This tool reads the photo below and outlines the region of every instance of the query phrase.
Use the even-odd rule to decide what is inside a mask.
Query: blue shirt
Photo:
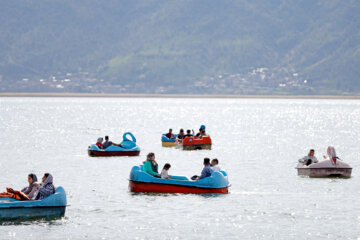
[[[110,146],[114,144],[110,141],[105,141],[103,144],[104,149],[105,149]]]
[[[201,173],[201,177],[200,175],[199,179],[207,178],[205,177],[210,177],[213,171],[210,166],[211,165],[208,165],[204,167]]]

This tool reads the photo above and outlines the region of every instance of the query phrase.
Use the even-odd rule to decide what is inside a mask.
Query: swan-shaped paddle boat
[[[336,151],[335,151],[334,147],[329,146],[327,150],[328,159],[325,160],[317,163],[313,163],[307,166],[300,162],[299,162],[297,167],[296,168],[298,172],[298,175],[302,175],[312,177],[338,177],[349,178],[351,177],[352,169],[347,163],[341,161],[336,155]]]
[[[176,145],[176,139],[178,134],[174,134],[174,138],[170,138],[166,137],[166,136],[165,132],[163,135],[162,133],[161,143],[162,141],[162,147],[175,147]]]
[[[121,142],[121,146],[116,145],[112,145],[108,147],[105,149],[100,149],[96,144],[92,144],[88,149],[88,155],[92,157],[100,157],[121,156],[138,156],[140,153],[140,147],[136,145],[136,140],[133,134],[129,132],[127,132],[123,134],[123,141]],[[126,137],[130,135],[131,139],[131,140]]]
[[[63,217],[65,213],[67,203],[66,194],[62,186],[58,186],[55,193],[41,200],[34,200],[22,201],[12,198],[4,197],[6,198],[0,198],[0,220],[24,219],[35,218]]]
[[[172,174],[170,179],[166,179],[156,178],[145,172],[144,171],[144,165],[134,166],[130,173],[129,186],[130,192],[140,192],[163,193],[191,193],[195,194],[218,193],[224,194],[228,193],[229,184],[227,172],[223,171],[217,172],[213,172],[210,177],[205,178],[195,181],[190,180],[184,176],[173,176]]]

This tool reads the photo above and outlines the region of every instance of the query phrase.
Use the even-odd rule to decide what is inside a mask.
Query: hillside
[[[252,94],[270,93],[279,94],[321,94],[326,93],[343,94],[360,92],[360,20],[357,16],[360,11],[360,1],[321,0],[317,1],[304,0],[295,2],[283,0],[272,1],[248,0],[229,1],[201,0],[164,1],[149,0],[145,1],[79,1],[61,0],[43,1],[28,0],[24,1],[1,1],[0,6],[0,38],[0,91],[123,92],[199,93]]]

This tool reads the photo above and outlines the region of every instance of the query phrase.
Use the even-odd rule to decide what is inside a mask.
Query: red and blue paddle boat
[[[187,193],[200,194],[215,193],[224,194],[228,193],[229,184],[227,172],[223,171],[217,172],[213,172],[211,176],[206,178],[201,179],[196,181],[190,180],[184,176],[173,176],[169,179],[156,178],[145,172],[143,165],[138,166],[134,166],[130,172],[129,187],[131,192],[159,193]]]
[[[100,149],[96,144],[92,144],[92,145],[88,147],[88,155],[91,157],[102,157],[123,156],[138,156],[140,153],[140,147],[136,145],[136,140],[133,134],[129,132],[127,132],[123,134],[123,140],[120,145],[122,146],[115,145],[111,145],[105,149]],[[130,135],[131,139],[131,140],[126,137]]]

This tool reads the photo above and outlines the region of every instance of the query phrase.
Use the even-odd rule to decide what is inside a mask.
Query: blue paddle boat
[[[138,156],[140,153],[140,147],[136,145],[136,140],[134,136],[131,132],[127,132],[123,134],[123,140],[120,145],[122,146],[115,145],[111,145],[105,149],[100,149],[96,144],[92,144],[92,145],[88,147],[88,155],[92,157],[99,157],[120,156]],[[131,136],[131,140],[127,138],[127,136]]]
[[[162,138],[161,139],[163,148],[164,147],[175,147],[176,145],[176,139],[178,134],[174,134],[174,138],[170,138],[166,137],[166,134],[162,134]]]
[[[195,181],[190,180],[184,176],[173,176],[169,179],[156,178],[145,172],[144,171],[144,165],[134,166],[130,172],[129,187],[131,192],[175,193],[193,193],[197,194],[214,193],[220,193],[224,194],[228,192],[229,183],[227,173],[224,171],[217,172],[213,172],[210,177],[205,178]]]
[[[26,219],[33,218],[63,217],[65,213],[66,205],[67,205],[66,194],[63,188],[60,186],[56,188],[55,193],[41,200],[35,200],[23,201],[17,200],[13,198],[0,198],[0,220]]]

